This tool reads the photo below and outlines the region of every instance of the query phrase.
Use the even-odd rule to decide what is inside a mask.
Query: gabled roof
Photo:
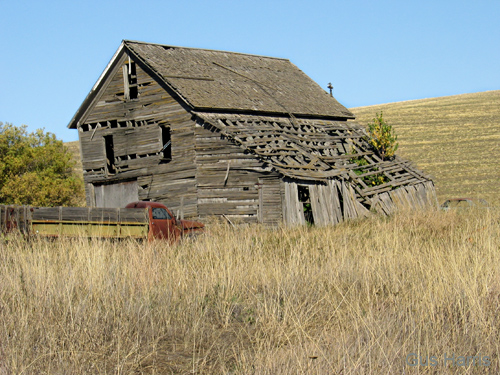
[[[288,60],[284,59],[228,52],[200,49],[174,47],[136,42],[125,41],[125,46],[161,77],[196,109],[209,109],[265,112],[270,113],[291,113],[295,115],[310,115],[354,118],[352,114],[298,68]]]
[[[211,50],[170,46],[124,40],[101,76],[68,126],[74,129],[80,116],[91,103],[102,82],[113,68],[123,51],[140,61],[153,72],[163,83],[169,87],[191,108],[195,110],[276,114],[289,114],[308,117],[325,117],[343,119],[354,118],[353,114],[327,93],[322,88],[287,59]]]

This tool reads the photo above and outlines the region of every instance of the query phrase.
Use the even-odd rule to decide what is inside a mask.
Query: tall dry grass
[[[498,212],[483,211],[463,213],[403,213],[390,218],[373,218],[326,228],[271,229],[260,226],[233,228],[220,224],[211,225],[209,235],[171,248],[162,243],[145,244],[91,240],[57,241],[10,239],[2,242],[0,256],[0,374],[132,374],[204,373],[219,374],[301,374],[478,373],[499,371],[500,233]],[[455,366],[443,363],[443,355],[488,357],[491,366]],[[438,366],[407,366],[406,355],[437,356]]]

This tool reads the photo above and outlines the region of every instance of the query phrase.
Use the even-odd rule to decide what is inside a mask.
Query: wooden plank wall
[[[111,208],[60,207],[33,207],[31,217],[34,220],[61,221],[104,222],[118,222],[122,223],[131,222],[135,222],[148,223],[148,218],[147,209],[127,208]]]
[[[343,211],[344,219],[353,219],[358,218],[365,217],[369,215],[369,210],[364,207],[359,201],[356,196],[354,190],[351,185],[342,180],[340,183],[340,190],[342,198],[343,204]]]
[[[121,61],[107,82],[95,104],[86,114],[79,129],[80,142],[88,206],[94,205],[95,197],[91,184],[110,183],[137,180],[139,188],[138,195],[140,200],[152,200],[162,202],[181,217],[191,218],[197,216],[196,171],[194,160],[194,122],[190,113],[143,69],[136,64],[138,92],[138,99],[126,100],[124,96],[124,84],[122,65],[128,63],[128,57],[124,55]],[[104,136],[113,135],[115,174],[107,173]],[[172,161],[162,160],[162,138],[161,127],[170,127]]]
[[[291,226],[305,224],[303,206],[298,199],[298,186],[303,185],[309,188],[312,209],[315,225],[322,226],[336,224],[344,220],[354,219],[368,216],[372,213],[358,201],[359,199],[351,185],[343,180],[331,180],[326,184],[318,184],[302,181],[284,181],[283,218],[285,225]],[[391,191],[382,193],[375,197],[371,208],[380,214],[389,215],[399,210],[410,209],[423,209],[429,207],[438,208],[434,186],[431,181],[407,186],[403,186]]]
[[[259,177],[266,187],[264,191],[265,212],[263,222],[274,222],[281,214],[279,184],[279,176],[276,172],[265,171],[263,163],[254,156],[248,153],[241,147],[224,138],[217,129],[200,121],[195,127],[196,147],[196,158],[198,190],[198,212],[200,216],[220,215],[224,214],[229,218],[238,222],[257,222],[259,218]],[[275,208],[271,208],[273,204],[277,204]]]
[[[109,222],[139,222],[148,223],[148,209],[124,208],[113,208],[57,207],[40,207],[0,205],[0,226],[2,230],[6,229],[9,222],[24,231],[27,227],[30,220],[63,221],[86,221]]]
[[[339,198],[338,186],[339,182],[334,180],[330,180],[324,185],[319,184],[315,185],[310,185],[309,189],[311,198],[311,202],[314,219],[316,225],[321,226],[332,224],[337,224],[343,220],[342,211]]]
[[[30,206],[0,205],[0,232],[5,233],[11,230],[18,230],[22,233],[27,233],[29,226],[29,222],[31,219],[31,211]]]
[[[430,207],[438,208],[438,204],[434,185],[432,181],[425,182],[413,185],[401,187],[392,191],[379,194],[374,201],[372,207],[378,212],[387,215],[391,214],[398,210],[405,209],[420,209]]]
[[[305,225],[306,221],[304,216],[303,205],[299,200],[298,193],[298,183],[285,181],[283,183],[284,194],[283,203],[283,218],[285,225],[290,226],[301,225]]]
[[[349,196],[350,193],[354,196],[354,191],[343,190],[344,182],[336,180],[330,180],[325,183],[320,182],[316,183],[308,181],[302,181],[286,179],[283,183],[284,187],[283,212],[283,218],[285,225],[290,226],[301,225],[305,224],[304,208],[303,203],[299,201],[298,192],[300,186],[305,186],[309,189],[311,207],[315,225],[322,226],[336,224],[344,220],[344,214],[347,204],[348,210],[352,208],[353,211],[347,211],[349,216],[357,217],[358,213],[355,209],[361,204],[354,199],[354,202]],[[347,199],[343,199],[343,194],[347,194]]]
[[[282,222],[282,206],[280,177],[277,175],[272,175],[268,176],[259,177],[259,183],[258,187],[259,191],[259,205],[258,210],[259,218],[258,222],[269,225],[277,225]]]

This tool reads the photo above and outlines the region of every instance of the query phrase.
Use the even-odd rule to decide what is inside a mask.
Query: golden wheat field
[[[388,218],[375,217],[324,228],[270,228],[254,225],[234,228],[217,222],[211,223],[207,234],[174,247],[161,243],[114,242],[94,239],[60,240],[25,239],[13,236],[0,239],[0,374],[388,374],[497,373],[500,369],[500,214],[497,210],[456,212],[403,212]]]
[[[365,125],[372,121],[376,114],[382,111],[385,120],[393,126],[398,136],[399,145],[398,154],[412,161],[420,168],[432,176],[436,186],[439,202],[452,198],[470,197],[486,199],[490,204],[500,206],[500,90],[477,93],[377,105],[350,109],[356,116],[356,121]]]

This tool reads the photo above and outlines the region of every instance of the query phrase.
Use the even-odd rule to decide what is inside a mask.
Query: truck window
[[[157,208],[153,207],[152,210],[152,215],[153,219],[171,219],[171,217],[165,208]]]

